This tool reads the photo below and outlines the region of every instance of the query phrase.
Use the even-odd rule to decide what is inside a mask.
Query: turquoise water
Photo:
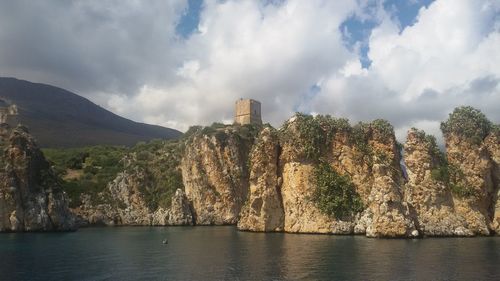
[[[85,228],[73,233],[0,234],[0,280],[500,280],[500,237],[423,239],[419,240],[400,240],[370,239],[360,236],[303,235],[296,234],[239,232],[233,227],[112,227],[106,228]],[[166,245],[161,244],[164,237],[170,242]]]

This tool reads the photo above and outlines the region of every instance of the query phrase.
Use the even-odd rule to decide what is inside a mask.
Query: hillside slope
[[[35,136],[41,147],[75,147],[101,144],[120,145],[132,145],[140,141],[145,141],[158,138],[167,139],[177,138],[182,134],[178,130],[135,122],[114,114],[84,98],[66,90],[49,85],[30,82],[13,78],[0,78],[0,104],[17,104],[19,115],[14,118],[10,118],[9,123],[15,123],[19,122],[30,128],[30,132]]]

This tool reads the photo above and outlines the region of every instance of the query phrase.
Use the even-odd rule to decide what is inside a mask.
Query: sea
[[[344,236],[328,235],[240,232],[233,226],[198,226],[194,227],[99,227],[83,228],[75,232],[63,233],[0,233],[0,280],[500,280],[500,237],[403,239],[372,239],[361,236]]]

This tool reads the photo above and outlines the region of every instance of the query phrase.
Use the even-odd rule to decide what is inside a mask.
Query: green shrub
[[[314,117],[311,115],[300,113],[296,113],[293,122],[287,121],[282,127],[279,132],[279,135],[282,142],[287,142],[300,147],[305,158],[314,162],[318,162],[330,146],[334,136],[338,132],[351,130],[348,120],[343,118],[337,119],[327,115],[318,115]],[[296,131],[290,129],[293,125],[295,127]]]
[[[353,215],[363,210],[363,205],[360,196],[356,193],[354,185],[348,176],[338,174],[328,163],[320,163],[314,170],[314,179],[313,181],[316,186],[312,199],[316,204],[320,211],[329,216],[335,217],[337,219],[344,219]]]
[[[203,127],[201,126],[191,126],[188,130],[184,135],[184,140],[189,140],[195,135],[215,136],[218,138],[226,138],[221,135],[223,134],[229,134],[225,131],[228,131],[237,135],[243,139],[254,139],[262,127],[262,125],[252,124],[238,125],[240,124],[227,125],[222,123],[214,122],[212,125]]]
[[[448,186],[453,194],[461,198],[475,197],[477,193],[473,187],[468,183],[464,173],[458,166],[454,165],[444,162],[439,166],[431,171],[431,178],[437,181],[439,181]]]
[[[451,184],[450,186],[452,193],[456,195],[461,198],[467,198],[476,197],[477,195],[477,193],[475,189],[469,186],[460,184]]]
[[[214,129],[222,129],[228,126],[229,125],[226,125],[222,123],[218,122],[214,122],[210,127]]]
[[[183,139],[187,139],[194,135],[195,134],[202,130],[203,127],[201,126],[190,126],[186,132],[184,133],[183,138]]]
[[[387,120],[383,119],[376,119],[370,123],[370,127],[374,130],[381,136],[387,139],[393,136],[394,134],[394,129],[393,127]]]
[[[426,134],[423,130],[415,129],[417,128],[412,128],[416,133],[418,139],[423,142],[427,143],[431,156],[438,160],[438,165],[443,165],[447,163],[446,157],[444,153],[440,150],[437,144],[436,138],[432,135],[430,135]]]
[[[120,146],[110,146],[98,145],[100,146],[64,149],[44,149],[43,151],[46,157],[52,165],[54,170],[58,176],[64,176],[68,169],[79,170],[83,170],[83,174],[80,178],[66,181],[61,181],[62,188],[69,195],[71,207],[76,207],[80,205],[80,196],[82,193],[89,194],[92,200],[98,200],[97,194],[105,190],[109,182],[113,180],[124,167],[121,160],[131,149]],[[137,146],[147,145],[143,143]]]
[[[492,125],[491,129],[491,133],[493,133],[495,135],[500,137],[500,124],[494,124],[496,125]]]
[[[484,138],[488,135],[492,128],[492,124],[481,111],[469,106],[456,107],[453,112],[449,116],[448,120],[441,123],[441,129],[446,138],[451,134],[456,134],[476,144],[481,143]]]
[[[370,127],[370,123],[359,122],[354,126],[353,126],[350,137],[350,140],[360,152],[361,152],[362,156],[366,156],[370,157],[373,153],[371,148],[368,143],[368,134]]]

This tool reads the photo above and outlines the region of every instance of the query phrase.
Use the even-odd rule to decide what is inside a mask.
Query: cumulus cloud
[[[472,105],[484,111],[488,117],[497,122],[500,118],[498,107],[500,103],[500,88],[498,83],[500,76],[500,53],[495,49],[500,46],[499,13],[499,3],[492,1],[462,1],[440,0],[420,10],[415,24],[400,31],[398,24],[387,11],[380,24],[373,30],[369,40],[369,57],[372,62],[369,69],[356,75],[333,75],[327,80],[321,93],[310,105],[320,112],[329,112],[332,107],[336,108],[340,115],[348,116],[355,120],[367,120],[380,117],[388,119],[394,124],[399,138],[403,140],[407,129],[412,126],[420,127],[439,136],[439,122],[445,119],[454,107],[461,105]]]
[[[186,54],[185,60],[176,71],[177,79],[175,83],[143,88],[137,95],[128,97],[128,103],[141,108],[148,120],[153,120],[152,116],[163,115],[166,121],[179,120],[185,121],[182,129],[186,129],[187,125],[232,119],[234,101],[241,97],[250,97],[263,101],[263,115],[266,121],[276,124],[280,123],[300,107],[301,103],[311,87],[344,65],[346,58],[354,60],[357,56],[349,52],[343,45],[338,27],[341,23],[356,7],[352,1],[288,1],[277,5],[262,3],[255,1],[206,1],[201,16],[199,30],[182,44]]]
[[[92,98],[99,96],[105,97],[100,102],[105,102],[108,93],[119,93],[123,95],[133,95],[145,84],[158,81],[171,81],[169,78],[174,76],[177,65],[183,61],[179,57],[179,49],[174,47],[177,39],[175,27],[187,3],[180,0],[165,1],[157,0],[147,1],[123,0],[55,1],[36,1],[22,0],[16,1],[0,0],[0,75],[54,84]]]
[[[466,104],[482,109],[494,122],[500,122],[500,52],[500,4],[493,0],[438,0],[420,9],[412,25],[403,28],[394,13],[398,12],[387,7],[382,0],[338,1],[315,0],[261,1],[203,1],[198,28],[188,36],[176,34],[176,27],[187,8],[187,1],[66,1],[60,2],[0,1],[0,74],[58,85],[82,94],[117,113],[136,120],[168,126],[184,130],[190,125],[222,121],[231,122],[235,100],[241,97],[255,98],[263,103],[263,118],[274,125],[279,125],[296,111],[313,112],[345,117],[355,121],[385,118],[395,125],[398,138],[403,140],[408,128],[414,125],[439,135],[439,124],[455,106]],[[371,22],[375,26],[361,44],[369,49],[367,55],[372,64],[364,69],[361,63],[360,45],[350,46],[345,41],[349,34],[344,23],[352,18]]]

